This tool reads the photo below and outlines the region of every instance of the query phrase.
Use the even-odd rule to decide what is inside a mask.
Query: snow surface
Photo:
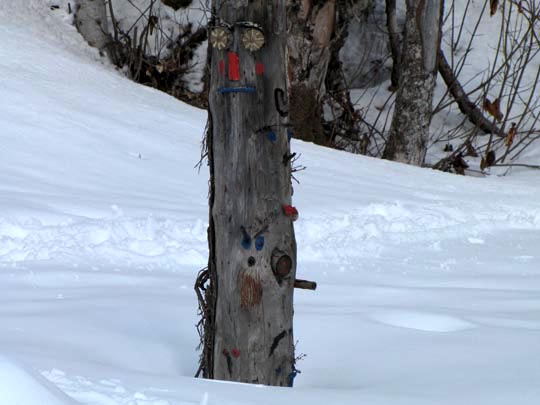
[[[300,278],[317,280],[317,292],[295,292],[295,332],[298,353],[308,354],[298,365],[302,372],[293,390],[193,379],[197,364],[196,301],[192,286],[197,272],[206,263],[207,169],[196,170],[206,114],[157,91],[134,84],[110,67],[100,63],[96,51],[88,48],[63,16],[39,1],[1,0],[0,5],[0,315],[0,404],[88,405],[259,404],[291,403],[306,404],[538,404],[540,393],[540,191],[536,172],[520,171],[506,177],[474,178],[456,176],[348,154],[296,141],[291,144],[309,170],[299,173],[293,201],[301,213],[296,224]]]

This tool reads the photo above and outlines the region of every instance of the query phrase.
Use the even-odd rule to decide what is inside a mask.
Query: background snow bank
[[[540,305],[540,189],[535,172],[514,170],[511,177],[479,179],[455,176],[347,154],[295,141],[291,144],[309,170],[299,173],[293,200],[300,212],[297,228],[299,277],[318,281],[317,292],[295,292],[295,332],[298,353],[306,353],[293,389],[278,389],[192,379],[197,364],[196,302],[192,287],[197,271],[206,264],[207,170],[196,171],[206,114],[153,90],[134,85],[108,66],[100,64],[75,31],[41,1],[4,0],[0,5],[0,261],[0,349],[30,366],[4,361],[0,371],[14,376],[13,383],[0,385],[11,398],[23,388],[29,400],[52,397],[50,404],[66,403],[65,396],[56,397],[49,384],[28,370],[36,370],[79,403],[99,405],[250,404],[296,403],[301,404],[505,404],[536,405],[540,394],[540,323],[538,312]]]

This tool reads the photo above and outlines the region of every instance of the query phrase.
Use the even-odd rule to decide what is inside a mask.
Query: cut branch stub
[[[317,286],[317,283],[315,282],[306,280],[296,279],[294,285],[295,288],[301,289],[316,290]]]

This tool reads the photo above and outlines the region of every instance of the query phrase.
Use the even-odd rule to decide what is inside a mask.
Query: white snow
[[[56,386],[39,374],[18,362],[0,355],[0,403],[5,404],[28,405],[42,404],[53,405],[73,405],[77,403],[64,393]]]
[[[296,226],[299,251],[298,277],[318,281],[317,292],[295,291],[295,335],[298,353],[306,353],[293,389],[273,388],[193,379],[198,361],[194,277],[207,261],[207,168],[196,169],[207,114],[151,89],[134,84],[102,62],[96,52],[86,46],[63,14],[57,14],[41,1],[3,0],[0,4],[0,376],[0,404],[51,405],[82,403],[87,405],[260,404],[290,403],[307,404],[504,404],[537,405],[540,395],[540,188],[536,172],[519,170],[506,177],[477,178],[456,176],[348,154],[294,141],[292,146],[308,169],[299,173],[293,199],[301,214]]]

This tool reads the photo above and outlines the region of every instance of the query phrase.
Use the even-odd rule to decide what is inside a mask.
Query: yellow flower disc
[[[231,35],[230,31],[226,28],[218,27],[211,30],[210,37],[210,42],[214,48],[219,50],[223,50],[228,47],[231,40]]]
[[[242,41],[243,45],[247,50],[252,51],[256,51],[260,49],[264,46],[265,40],[263,33],[259,30],[254,28],[248,28],[242,36]]]

